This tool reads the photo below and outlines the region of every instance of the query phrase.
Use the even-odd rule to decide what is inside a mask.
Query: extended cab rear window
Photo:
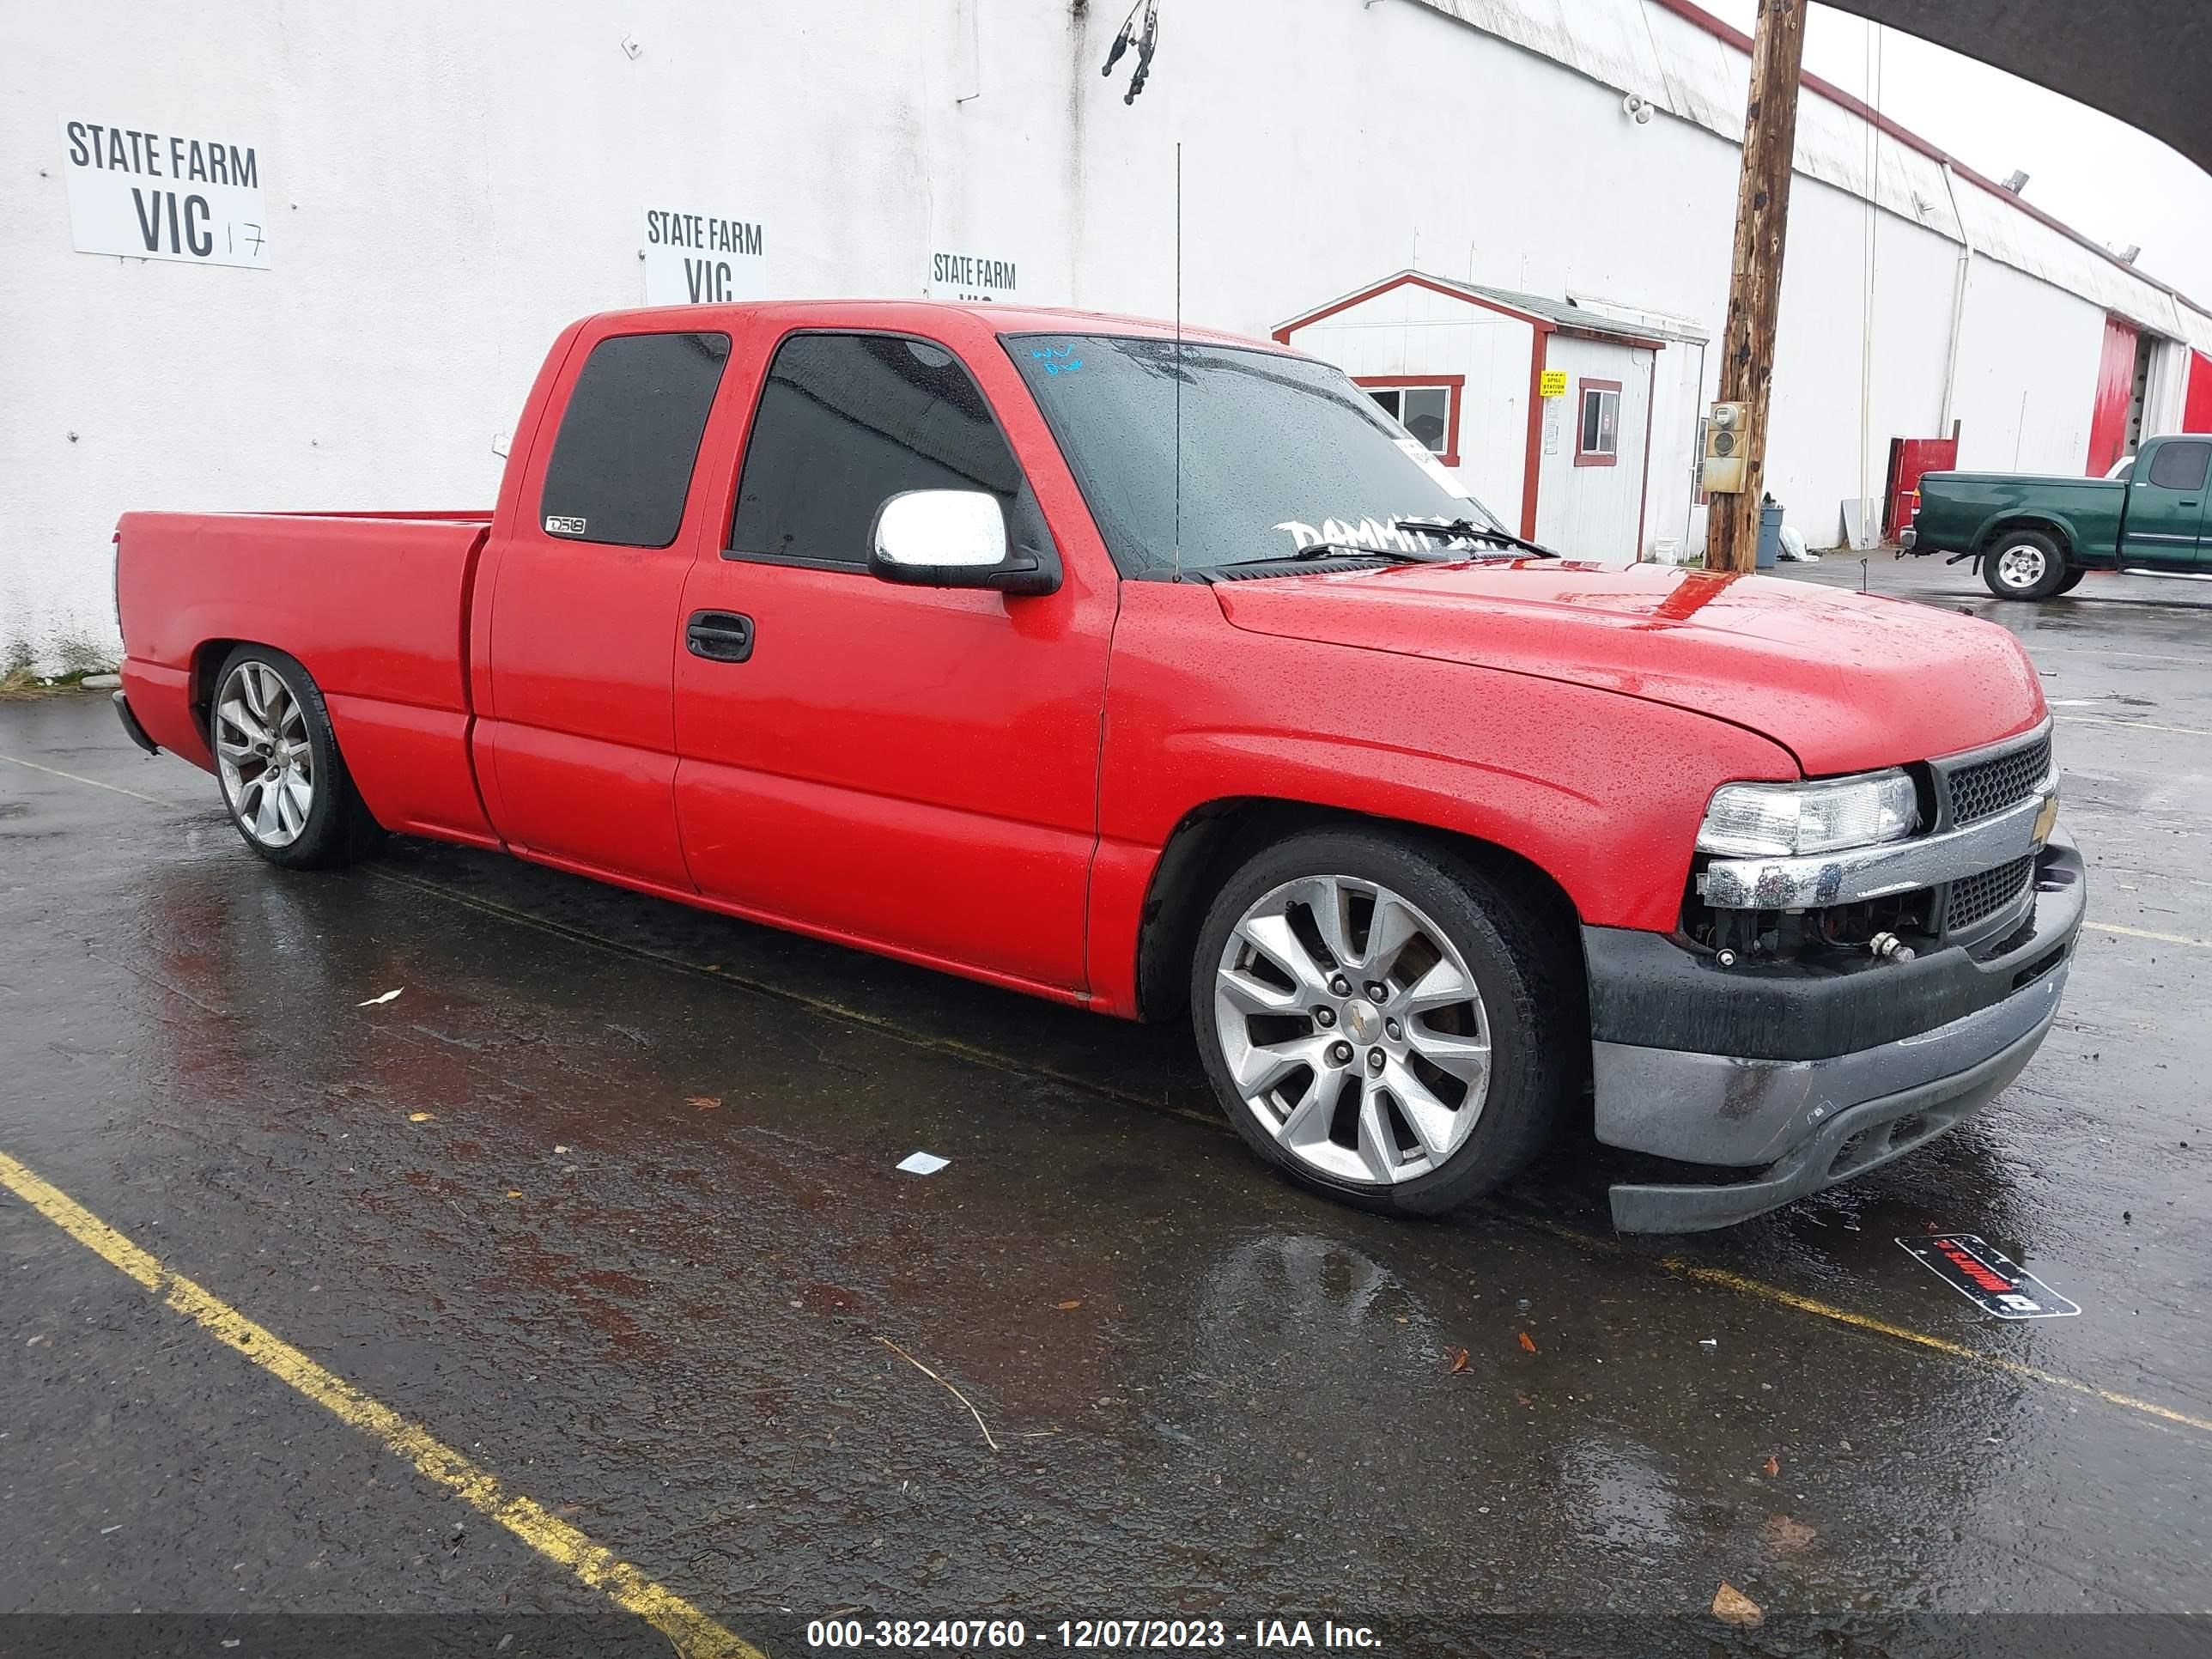
[[[546,533],[570,539],[625,546],[664,547],[673,542],[680,524],[704,428],[730,352],[730,337],[723,333],[682,332],[608,337],[593,348],[570,392],[544,479],[540,514]]]
[[[2208,461],[2212,461],[2212,443],[2169,441],[2161,448],[2149,466],[2147,481],[2154,487],[2180,490],[2202,490],[2207,483]]]

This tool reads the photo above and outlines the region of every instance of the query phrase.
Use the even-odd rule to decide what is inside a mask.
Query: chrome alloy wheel
[[[1231,932],[1215,974],[1215,1019],[1224,1062],[1245,1108],[1268,1134],[1311,1170],[1338,1181],[1386,1187],[1437,1171],[1464,1145],[1482,1113],[1490,1077],[1491,1030],[1473,971],[1442,929],[1404,897],[1377,884],[1346,877],[1316,875],[1279,886],[1254,902]]]
[[[2033,587],[2043,579],[2047,567],[2047,556],[2044,549],[2034,544],[2023,543],[2006,548],[1996,557],[1996,569],[1999,580],[2008,588],[2024,590]]]
[[[305,710],[271,666],[250,659],[237,665],[223,682],[216,705],[214,746],[225,799],[239,823],[258,844],[273,848],[289,846],[302,833],[313,807],[315,787],[313,751]]]

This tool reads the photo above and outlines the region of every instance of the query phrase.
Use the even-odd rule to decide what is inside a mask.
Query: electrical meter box
[[[1706,494],[1741,494],[1746,488],[1745,429],[1747,407],[1741,403],[1714,403],[1707,416],[1700,483]]]

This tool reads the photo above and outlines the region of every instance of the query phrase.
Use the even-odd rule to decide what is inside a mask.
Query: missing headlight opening
[[[1692,941],[1717,953],[1723,967],[1755,960],[1815,963],[1823,956],[1910,960],[1936,945],[1936,891],[1928,888],[1864,902],[1818,908],[1763,910],[1718,909],[1706,905],[1697,890],[1703,860],[1692,874],[1683,908],[1682,931]]]

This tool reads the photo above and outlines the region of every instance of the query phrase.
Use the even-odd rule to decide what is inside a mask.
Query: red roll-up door
[[[2191,354],[2191,373],[2186,392],[2182,431],[2188,433],[2212,433],[2212,356],[2194,350]]]
[[[2125,450],[2137,346],[2137,330],[2118,318],[2108,316],[2095,392],[2087,469],[2089,477],[2101,477],[2111,469]]]

